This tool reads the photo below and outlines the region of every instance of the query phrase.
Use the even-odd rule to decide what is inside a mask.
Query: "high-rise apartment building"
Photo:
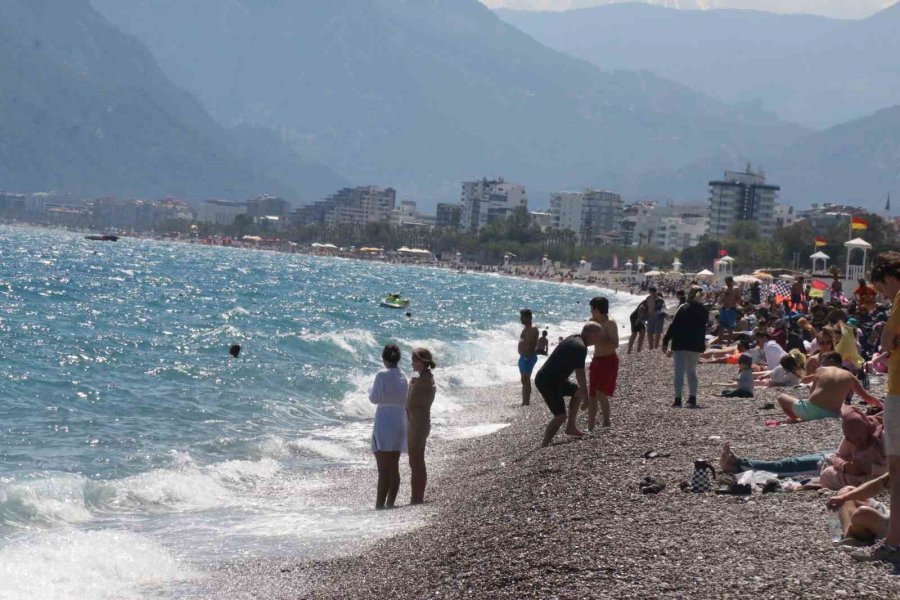
[[[745,172],[726,171],[722,180],[710,181],[709,212],[709,223],[708,232],[711,238],[718,240],[727,236],[733,225],[741,221],[751,221],[757,223],[762,238],[771,238],[775,228],[775,204],[780,187],[766,183],[763,171],[753,172],[749,163]]]
[[[581,244],[595,243],[599,238],[610,239],[619,236],[623,215],[623,202],[619,194],[597,190],[588,190],[583,192],[559,192],[551,194],[550,211],[554,228],[573,231]]]
[[[436,209],[436,226],[443,228],[451,228],[458,229],[460,225],[461,207],[459,204],[449,203],[438,203]]]
[[[507,219],[517,209],[527,210],[527,197],[525,187],[518,184],[507,182],[502,179],[490,180],[485,179],[462,183],[460,219],[460,228],[465,231],[477,232],[486,226],[498,220]]]
[[[301,225],[323,224],[332,225],[349,224],[362,225],[368,223],[391,222],[396,205],[396,191],[391,188],[381,188],[373,186],[351,188],[344,188],[326,199],[300,208],[294,214],[294,220]]]

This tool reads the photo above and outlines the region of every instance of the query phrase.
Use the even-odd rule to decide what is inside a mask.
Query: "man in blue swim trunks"
[[[726,287],[720,292],[719,329],[720,336],[725,343],[730,343],[737,324],[739,314],[737,308],[742,299],[741,291],[734,287],[734,282],[733,278],[728,276],[725,281]]]
[[[539,330],[533,323],[533,315],[531,309],[522,309],[520,313],[520,318],[523,328],[518,345],[519,359],[518,363],[522,384],[522,406],[529,406],[532,392],[531,376],[538,359],[537,348],[539,337]]]

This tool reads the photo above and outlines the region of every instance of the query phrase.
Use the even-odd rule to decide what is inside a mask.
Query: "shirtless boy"
[[[529,406],[532,392],[531,376],[537,361],[537,346],[539,338],[539,329],[533,325],[533,315],[531,309],[522,309],[520,313],[520,321],[524,327],[518,343],[519,359],[518,363],[522,385],[522,406]]]
[[[777,399],[778,403],[791,422],[818,420],[828,418],[840,418],[840,409],[852,391],[867,403],[883,408],[883,403],[866,391],[852,374],[840,367],[842,360],[838,352],[825,352],[820,359],[821,366],[814,375],[804,378],[804,382],[812,381],[809,400],[800,400],[787,395],[780,395]]]
[[[588,391],[585,364],[587,356],[587,347],[594,346],[605,338],[603,328],[600,324],[589,322],[583,328],[581,333],[569,337],[557,345],[535,377],[535,384],[553,415],[545,430],[541,446],[548,446],[563,423],[567,423],[565,431],[568,435],[577,437],[584,436],[576,424],[580,402],[587,401]],[[577,383],[573,383],[569,379],[574,372]],[[565,398],[570,397],[567,414]]]
[[[609,317],[609,300],[604,297],[595,297],[590,302],[592,321],[600,325],[602,329],[602,335],[600,341],[595,345],[595,349],[589,372],[589,397],[587,406],[588,420],[588,430],[592,432],[595,428],[598,404],[602,412],[603,427],[610,427],[610,407],[609,398],[613,396],[615,391],[619,364],[617,349],[619,344],[618,327],[614,320]]]

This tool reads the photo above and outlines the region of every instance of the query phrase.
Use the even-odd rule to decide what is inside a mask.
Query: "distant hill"
[[[493,8],[501,7],[516,10],[555,10],[560,11],[604,5],[641,2],[650,5],[683,10],[696,10],[749,9],[776,13],[799,14],[812,14],[842,19],[857,19],[866,17],[893,4],[897,0],[484,0],[485,4]]]
[[[96,0],[93,4],[112,21],[147,44],[168,76],[198,97],[220,123],[255,125],[278,129],[302,155],[332,167],[351,180],[396,186],[412,198],[455,199],[461,179],[499,174],[527,185],[533,191],[596,185],[640,195],[648,173],[708,157],[761,153],[797,140],[806,131],[752,107],[734,108],[648,73],[609,72],[550,50],[507,24],[474,0]],[[673,198],[705,195],[705,181],[693,181],[667,191]]]
[[[498,15],[542,43],[607,69],[644,69],[730,103],[754,104],[778,114],[781,118],[815,128],[825,128],[900,103],[900,15],[900,4],[859,21],[839,21],[805,15],[779,15],[754,11],[721,10],[703,11],[678,10],[643,4],[618,4],[563,12],[498,11]]]
[[[53,190],[87,196],[103,194],[138,197],[177,195],[191,200],[212,197],[241,198],[265,192],[300,197],[307,189],[297,177],[276,177],[254,157],[258,153],[247,144],[237,144],[231,134],[223,130],[194,98],[167,79],[149,52],[135,39],[121,33],[96,13],[87,0],[3,0],[0,4],[0,189],[23,192]],[[281,157],[295,161],[297,172],[308,175],[309,191],[327,181],[329,187],[342,183],[339,177],[303,162],[282,144]]]
[[[771,159],[768,171],[773,180],[778,182],[794,198],[803,198],[813,202],[832,202],[862,205],[880,213],[887,193],[891,192],[895,198],[900,197],[900,106],[895,106],[866,117],[843,124],[813,135],[791,146]]]

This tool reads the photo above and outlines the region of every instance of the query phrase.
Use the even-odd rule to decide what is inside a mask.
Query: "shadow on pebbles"
[[[823,495],[810,491],[738,497],[683,493],[678,484],[690,476],[694,459],[705,458],[717,467],[722,444],[729,440],[739,455],[770,458],[834,449],[840,441],[840,424],[836,420],[766,428],[765,420],[779,417],[776,411],[759,408],[776,397],[775,390],[761,390],[754,399],[722,399],[714,382],[728,381],[737,374],[734,366],[700,365],[700,410],[672,409],[671,361],[658,352],[623,357],[618,391],[613,401],[613,427],[575,442],[560,434],[554,446],[537,449],[549,413],[537,393],[530,407],[520,407],[517,387],[475,391],[479,402],[490,403],[515,415],[512,426],[482,438],[432,443],[449,459],[429,490],[431,515],[424,526],[361,549],[353,556],[320,561],[244,564],[215,576],[210,598],[614,598],[618,600],[633,598],[900,598],[900,584],[886,565],[857,563],[830,542]],[[659,494],[642,494],[639,485],[647,476],[666,484]],[[669,457],[642,458],[650,450]]]

